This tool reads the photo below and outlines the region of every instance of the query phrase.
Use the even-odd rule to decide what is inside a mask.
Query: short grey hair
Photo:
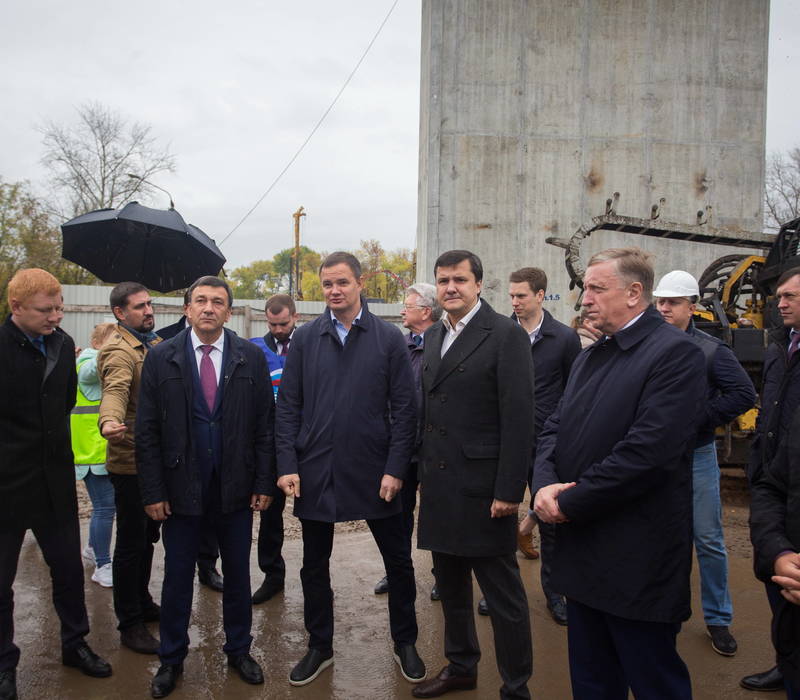
[[[653,256],[637,247],[615,248],[607,249],[596,254],[590,258],[587,267],[604,262],[615,261],[617,274],[626,285],[636,282],[642,283],[642,297],[648,304],[652,302],[652,294],[654,286],[654,271],[652,263]]]
[[[431,284],[422,282],[409,286],[405,291],[405,296],[412,294],[417,294],[420,298],[420,306],[431,308],[431,318],[434,322],[439,320],[442,314],[442,310],[438,303],[435,286]]]

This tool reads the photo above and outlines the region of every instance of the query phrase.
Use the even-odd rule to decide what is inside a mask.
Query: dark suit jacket
[[[154,346],[147,355],[143,366],[136,421],[136,460],[143,504],[169,501],[173,512],[185,515],[199,515],[203,512],[201,471],[192,439],[193,368],[187,365],[187,329],[171,339]],[[222,413],[222,456],[220,468],[221,508],[226,513],[248,507],[253,493],[271,495],[275,494],[274,415],[273,394],[263,353],[258,347],[225,328],[225,362],[221,379],[224,383]]]
[[[533,491],[552,483],[578,483],[558,496],[559,506],[569,522],[557,525],[552,570],[552,588],[587,606],[631,620],[676,623],[690,616],[690,575],[692,555],[692,457],[696,430],[706,397],[706,371],[703,353],[687,334],[665,323],[655,308],[649,307],[635,324],[581,352],[573,365],[562,400],[539,436],[534,470]]]
[[[187,328],[187,320],[185,315],[176,322],[160,329],[155,332],[161,339],[166,340],[175,336],[186,328]]]
[[[493,499],[520,503],[524,496],[532,449],[534,418],[534,394],[533,371],[529,337],[515,321],[497,313],[483,300],[482,305],[442,358],[441,347],[446,330],[441,320],[429,328],[425,335],[423,378],[426,408],[424,437],[420,456],[421,502],[418,529],[419,548],[461,556],[495,556],[515,552],[517,516],[491,519],[490,508]]]

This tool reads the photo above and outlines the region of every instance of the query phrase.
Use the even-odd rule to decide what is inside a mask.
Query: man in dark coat
[[[58,327],[63,317],[63,298],[58,280],[44,270],[35,268],[18,271],[8,284],[8,298],[11,314],[0,329],[0,397],[0,443],[3,453],[0,469],[0,606],[0,698],[16,698],[16,672],[21,650],[14,644],[13,587],[19,557],[26,531],[31,529],[50,569],[53,592],[53,602],[61,624],[62,662],[91,676],[102,677],[111,675],[111,667],[91,651],[83,638],[90,632],[85,604],[76,491],[69,427],[71,410],[75,404],[77,382],[74,344],[71,338]]]
[[[252,598],[253,604],[259,604],[269,600],[284,589],[286,567],[282,552],[284,537],[283,513],[285,506],[285,495],[282,490],[276,488],[276,494],[270,507],[260,513],[257,547],[258,566],[264,575],[264,580],[254,592]],[[279,391],[283,371],[299,315],[293,299],[288,294],[275,294],[265,301],[265,315],[269,331],[261,338],[252,338],[251,341],[261,348],[267,362],[270,378],[276,402]]]
[[[729,630],[734,612],[728,586],[728,562],[723,530],[720,490],[720,472],[716,452],[715,429],[729,423],[755,405],[756,395],[752,382],[732,351],[725,343],[695,327],[693,316],[700,293],[698,282],[689,272],[674,269],[663,277],[653,293],[658,311],[668,323],[687,333],[703,351],[706,362],[708,390],[698,431],[692,462],[693,528],[695,547],[701,581],[701,599],[704,618],[713,650],[724,656],[734,656],[738,645]]]
[[[574,330],[556,320],[543,306],[547,285],[546,273],[539,268],[527,267],[511,273],[509,281],[509,292],[514,316],[529,336],[535,372],[535,435],[540,433],[546,420],[555,409],[561,397],[573,363],[581,349],[579,337]],[[540,579],[548,610],[556,623],[567,625],[566,605],[562,595],[552,588],[550,581],[552,556],[555,543],[555,525],[540,522],[541,560]],[[535,558],[530,537],[536,524],[535,515],[532,511],[520,523],[518,541],[520,549],[527,558]],[[532,463],[527,482],[532,486]],[[537,446],[534,437],[534,454]]]
[[[320,266],[320,279],[327,308],[317,319],[296,329],[283,374],[277,405],[276,433],[279,479],[277,485],[294,498],[294,514],[301,520],[303,536],[303,565],[300,573],[304,596],[304,621],[309,635],[308,652],[290,673],[290,684],[306,685],[333,663],[333,594],[330,584],[329,566],[335,521],[366,520],[384,560],[389,583],[388,605],[394,656],[404,677],[413,683],[425,678],[425,667],[415,649],[417,630],[415,607],[416,590],[409,541],[406,536],[399,493],[406,477],[415,439],[416,419],[413,373],[401,331],[370,313],[362,297],[361,265],[352,254],[339,252],[329,255]]]
[[[208,519],[215,528],[226,578],[223,594],[223,623],[226,639],[223,649],[230,664],[247,684],[261,684],[264,680],[260,666],[250,655],[252,614],[249,566],[253,510],[262,510],[269,505],[275,486],[273,426],[274,407],[264,357],[257,347],[223,327],[231,313],[232,295],[227,284],[218,277],[201,277],[191,286],[188,312],[191,328],[154,347],[144,361],[136,422],[136,456],[142,500],[149,518],[164,522],[165,573],[163,582],[159,656],[162,663],[151,684],[152,697],[166,697],[174,688],[188,650],[194,574],[203,518]]]
[[[217,592],[222,592],[224,587],[223,578],[217,569],[216,562],[219,556],[219,548],[213,528],[208,522],[203,522],[201,540],[198,554],[197,571],[198,579],[201,584]],[[183,306],[183,316],[177,321],[156,331],[157,336],[164,340],[171,339],[190,326],[186,314],[189,304],[189,295],[188,290],[184,293]]]
[[[441,254],[434,267],[439,304],[446,315],[427,331],[423,367],[423,388],[426,403],[424,436],[420,457],[420,506],[418,526],[418,546],[432,551],[434,571],[445,620],[444,653],[449,662],[436,677],[414,688],[414,697],[435,697],[448,691],[475,688],[480,651],[476,635],[472,599],[472,571],[484,593],[494,632],[496,657],[502,681],[501,698],[530,698],[527,683],[533,669],[529,609],[516,558],[517,512],[524,495],[532,450],[534,415],[533,367],[528,336],[514,320],[494,312],[480,297],[483,273],[480,259],[470,251],[456,250]]]
[[[750,525],[756,576],[765,583],[768,598],[773,614],[773,641],[777,654],[777,668],[745,678],[741,682],[744,687],[755,690],[776,690],[784,685],[789,698],[800,699],[800,569],[800,431],[800,273],[800,267],[785,272],[778,280],[776,298],[784,326],[771,333],[771,343],[766,353],[761,408],[750,466],[751,492]]]
[[[539,437],[534,472],[534,509],[538,519],[557,524],[552,585],[567,597],[570,672],[574,697],[627,698],[629,687],[637,698],[691,698],[690,675],[675,646],[680,624],[690,616],[690,576],[692,549],[691,459],[698,412],[706,392],[704,354],[686,334],[667,324],[650,304],[653,285],[653,269],[646,254],[637,248],[605,250],[591,258],[585,275],[583,303],[591,323],[605,334],[605,340],[586,349],[575,361],[561,401]]]

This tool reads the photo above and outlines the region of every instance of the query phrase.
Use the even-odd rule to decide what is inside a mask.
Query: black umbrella
[[[109,209],[97,210],[74,218],[61,226],[63,237],[62,257],[78,264],[106,282],[134,281],[161,292],[167,292],[186,287],[202,275],[217,275],[227,261],[212,239],[197,227],[186,223],[177,211],[152,209],[131,201],[119,210]]]

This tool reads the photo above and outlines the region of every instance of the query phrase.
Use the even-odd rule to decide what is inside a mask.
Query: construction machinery
[[[586,266],[581,254],[581,246],[591,236],[600,231],[614,231],[666,239],[738,248],[739,252],[719,257],[710,264],[698,278],[701,295],[695,317],[696,326],[728,343],[760,392],[764,352],[768,343],[768,331],[782,324],[774,300],[776,282],[784,271],[800,265],[800,218],[785,223],[777,234],[749,231],[736,228],[716,228],[711,223],[711,207],[697,211],[695,224],[684,224],[662,220],[660,216],[664,200],[652,206],[649,218],[621,216],[616,213],[619,192],[607,200],[605,213],[584,224],[568,239],[550,237],[546,242],[565,249],[565,265],[570,278],[570,289],[582,288]],[[723,431],[718,444],[720,464],[741,465],[746,463],[749,439],[754,430],[757,413],[755,409],[741,416]],[[581,306],[579,297],[576,310]]]

